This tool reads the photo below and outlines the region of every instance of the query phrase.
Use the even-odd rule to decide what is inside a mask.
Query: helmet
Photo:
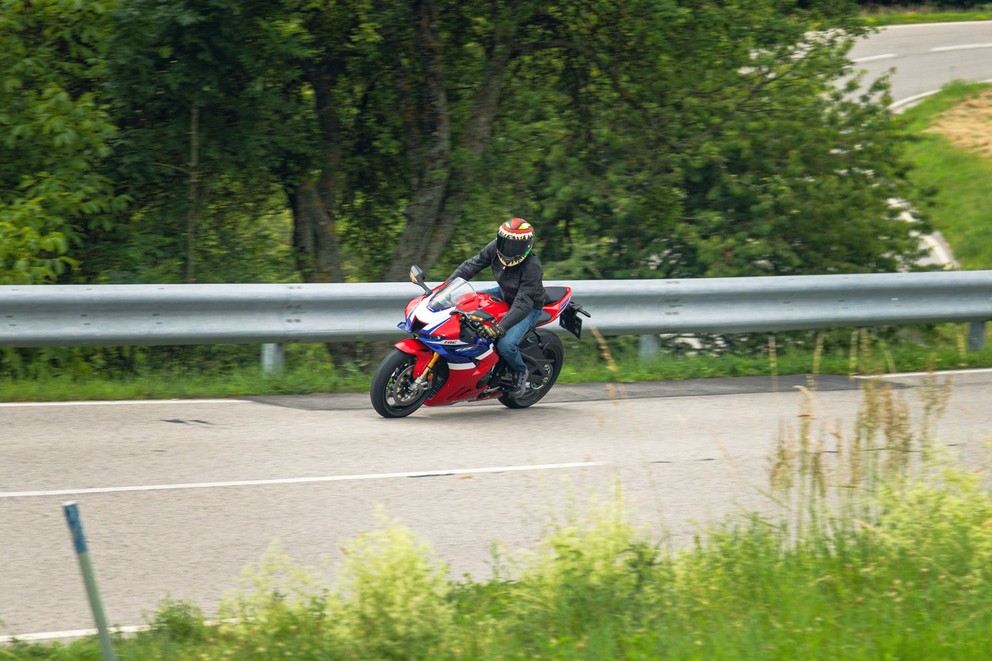
[[[496,248],[498,258],[506,266],[514,266],[522,262],[530,253],[533,247],[534,235],[533,228],[529,222],[521,218],[511,218],[500,225],[497,233]]]

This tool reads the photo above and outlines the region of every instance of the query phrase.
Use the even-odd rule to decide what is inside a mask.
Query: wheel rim
[[[386,384],[385,391],[385,399],[388,406],[395,409],[402,409],[416,403],[424,392],[415,386],[415,379],[413,375],[415,360],[409,360],[403,364],[399,365],[391,374]]]
[[[535,372],[528,376],[528,380],[525,393],[518,398],[521,400],[525,400],[540,393],[546,386],[552,378],[556,361],[556,356],[550,351],[543,352],[543,359]],[[539,383],[534,383],[532,379],[540,373],[541,378]]]
[[[541,379],[539,383],[534,383],[533,376],[529,376],[527,384],[527,391],[525,396],[543,389],[548,382],[553,372],[553,367],[551,363],[545,363],[540,368]]]

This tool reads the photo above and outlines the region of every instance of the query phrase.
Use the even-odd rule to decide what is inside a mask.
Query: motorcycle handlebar
[[[470,313],[460,312],[462,311],[457,311],[453,314],[457,314],[460,318],[461,322],[469,327],[477,335],[481,335],[479,331],[484,321],[478,317],[474,316]]]

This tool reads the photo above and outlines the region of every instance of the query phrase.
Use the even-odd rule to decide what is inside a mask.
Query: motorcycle
[[[561,286],[546,287],[547,300],[535,325],[520,342],[520,353],[528,368],[528,379],[524,395],[513,395],[512,372],[495,350],[494,342],[480,335],[481,326],[496,324],[509,310],[509,305],[496,294],[475,291],[468,281],[457,277],[432,289],[425,284],[423,270],[414,264],[409,279],[425,291],[412,299],[405,306],[404,321],[397,326],[414,337],[399,341],[378,367],[371,382],[370,397],[374,410],[385,418],[406,417],[422,406],[442,406],[464,401],[477,401],[497,398],[500,403],[512,409],[526,408],[541,400],[556,382],[563,365],[564,351],[560,337],[544,327],[558,319],[559,325],[577,338],[581,337],[582,321],[579,315],[592,316],[572,300],[572,288]]]

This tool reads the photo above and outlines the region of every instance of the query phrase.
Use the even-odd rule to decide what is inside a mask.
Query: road
[[[0,634],[54,633],[93,627],[60,504],[78,501],[109,621],[120,626],[138,625],[165,595],[196,601],[211,611],[248,563],[258,560],[274,538],[298,562],[317,567],[325,555],[336,561],[340,544],[375,525],[376,506],[425,537],[455,576],[490,577],[491,544],[498,541],[510,551],[531,547],[550,519],[594,492],[608,495],[617,480],[624,486],[635,518],[677,546],[688,541],[701,524],[729,514],[770,505],[760,491],[767,483],[767,466],[777,433],[798,421],[805,378],[707,380],[654,384],[558,386],[545,403],[525,411],[510,411],[493,402],[422,410],[406,420],[383,420],[370,411],[365,395],[322,395],[234,400],[32,405],[0,404],[0,524],[4,558],[0,568]],[[992,429],[992,369],[957,376],[948,413],[938,427],[938,436],[972,459]],[[817,425],[825,432],[839,424],[851,434],[859,400],[858,382],[842,377],[821,377],[815,394]],[[916,403],[918,376],[892,379],[907,402]]]
[[[944,85],[955,80],[978,81],[992,81],[992,21],[986,21],[889,27],[856,44],[849,55],[859,69],[865,70],[867,79],[874,79],[893,69],[892,86],[893,108],[899,109],[938,90]]]
[[[498,541],[510,550],[531,547],[553,515],[596,490],[607,495],[617,480],[624,486],[636,518],[676,546],[687,541],[703,522],[769,504],[763,495],[770,452],[782,428],[796,425],[803,395],[795,388],[805,380],[781,379],[714,380],[660,384],[558,386],[545,402],[526,411],[509,411],[495,403],[422,410],[407,420],[385,421],[372,414],[365,395],[331,395],[253,400],[137,402],[43,405],[0,404],[0,635],[46,638],[93,626],[60,504],[78,501],[108,618],[115,626],[139,625],[162,597],[191,599],[211,611],[249,562],[257,561],[274,538],[300,563],[316,566],[325,555],[334,559],[342,542],[375,525],[376,506],[427,538],[455,577],[468,573],[484,581],[491,570],[491,544]],[[852,56],[873,75],[895,65],[893,92],[901,106],[953,79],[992,80],[992,23],[890,28],[857,46]],[[975,461],[992,429],[992,376],[985,370],[957,376],[949,409],[936,432],[969,461]],[[859,400],[858,383],[844,378],[821,378],[815,395],[818,430],[853,429]],[[906,401],[917,402],[919,377],[893,377]]]
[[[865,84],[884,75],[891,75],[892,110],[898,112],[936,92],[946,84],[956,80],[963,80],[971,82],[992,81],[992,21],[896,26],[889,27],[856,43],[849,55],[855,64],[855,69],[863,72]],[[940,231],[920,237],[927,252],[921,263],[925,265],[942,265],[946,268],[959,268],[950,248]]]

